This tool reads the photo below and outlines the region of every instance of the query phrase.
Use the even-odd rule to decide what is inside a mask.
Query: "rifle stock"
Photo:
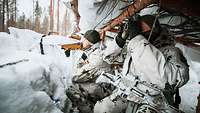
[[[67,44],[61,45],[61,48],[65,50],[73,50],[82,49],[82,44],[80,43],[74,43],[72,44]]]
[[[70,38],[78,40],[81,40],[81,37],[79,35],[73,34],[68,37]]]

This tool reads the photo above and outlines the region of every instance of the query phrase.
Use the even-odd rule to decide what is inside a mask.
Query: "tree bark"
[[[50,0],[50,30],[53,31],[54,27],[54,0]]]
[[[9,12],[10,14],[9,9],[9,0],[6,0],[6,13],[7,15],[6,20],[6,24],[7,28],[6,29],[10,26],[8,24],[9,18]]]
[[[58,0],[57,3],[57,30],[58,34],[60,30],[59,27],[60,27],[59,24],[60,24],[59,20],[60,16],[59,18],[60,14],[60,0]]]
[[[5,24],[4,26],[5,20],[5,1],[7,0],[3,0],[3,7],[2,11],[3,9],[2,16],[2,31],[6,30],[5,29]]]
[[[16,23],[17,17],[17,5],[16,7],[17,3],[16,5],[16,0],[14,0],[14,11],[15,9],[14,13],[15,11],[14,16],[15,14],[14,20]]]
[[[0,33],[2,30],[2,1],[0,1]]]

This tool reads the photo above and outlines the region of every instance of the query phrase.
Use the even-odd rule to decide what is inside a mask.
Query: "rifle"
[[[70,38],[78,40],[81,40],[81,36],[74,34],[72,34],[68,37]]]
[[[65,50],[73,50],[82,49],[82,43],[75,43],[71,44],[67,44],[61,45],[61,48]]]
[[[61,45],[61,48],[65,50],[73,50],[82,49],[82,43],[78,42],[79,43],[67,44]],[[72,34],[68,37],[70,38],[78,40],[81,40],[81,36],[74,34]]]
[[[126,110],[126,113],[148,113],[151,111],[154,113],[185,113],[181,111],[168,104],[161,90],[152,84],[150,84],[144,81],[140,81],[138,78],[127,76],[113,75],[108,73],[102,72],[100,76],[104,76],[109,79],[110,79],[110,83],[116,87],[117,89],[112,93],[115,95],[111,96],[111,100],[115,101],[116,99],[121,98],[128,102],[128,106]]]
[[[72,44],[67,44],[61,45],[61,48],[65,50],[65,54],[67,58],[68,57],[70,56],[70,50],[75,50],[82,49],[82,43],[74,43]]]

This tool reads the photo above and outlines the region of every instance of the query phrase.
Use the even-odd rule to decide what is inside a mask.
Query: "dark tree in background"
[[[2,31],[3,27],[3,16],[2,12],[3,6],[2,1],[0,1],[0,31]]]
[[[1,25],[2,23],[1,28],[2,28],[1,31],[4,31],[5,27],[4,22],[5,24],[5,0],[3,0],[1,1],[2,7],[1,11],[2,19]]]
[[[42,24],[42,28],[40,32],[44,34],[48,34],[50,26],[49,18],[50,17],[46,16],[45,17]]]
[[[32,12],[34,12],[30,15],[25,15],[25,13],[21,13],[21,11],[19,12],[17,8],[17,2],[21,0],[0,0],[0,32],[4,32],[8,30],[8,27],[15,27],[24,29],[28,29],[33,30],[40,33],[48,34],[48,32],[56,30],[53,28],[55,27],[60,34],[68,34],[70,25],[69,20],[70,20],[68,16],[69,16],[68,12],[64,15],[62,25],[60,20],[60,17],[63,15],[60,15],[60,9],[61,1],[59,0],[49,0],[50,2],[49,9],[45,10],[47,9],[42,10],[42,8],[40,5],[40,1],[38,0],[32,0],[32,4],[33,8]],[[57,7],[57,11],[53,11],[56,9]],[[54,26],[54,24],[57,24],[57,26]],[[54,19],[56,18],[57,16],[57,19]],[[53,22],[56,21],[57,20],[57,22]],[[57,6],[56,4],[57,2]]]
[[[32,29],[32,24],[31,19],[27,19],[25,23],[25,28],[28,29]]]
[[[35,16],[35,20],[34,31],[39,32],[40,32],[40,18],[42,13],[42,9],[39,4],[38,0],[36,2],[34,11],[35,15],[33,16]]]
[[[26,19],[25,21],[26,17],[24,13],[20,16],[19,17],[17,20],[17,27],[23,29],[25,28],[25,23]]]
[[[50,0],[50,8],[49,12],[50,18],[50,30],[53,31],[54,27],[54,0]]]
[[[40,17],[42,13],[42,9],[39,4],[38,0],[37,0],[35,4],[35,9],[34,10],[35,14],[34,12],[35,16],[36,18],[37,16]]]
[[[16,24],[16,12],[17,14],[16,0],[0,0],[0,31],[6,31],[8,27],[13,26],[17,25]]]

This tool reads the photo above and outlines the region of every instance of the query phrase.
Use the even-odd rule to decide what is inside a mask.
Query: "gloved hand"
[[[124,21],[126,22],[124,23],[120,26],[119,32],[116,38],[116,41],[119,47],[123,48],[123,47],[125,43],[127,38],[130,37],[130,40],[136,36],[141,33],[141,29],[139,23],[139,21],[138,21],[140,17],[138,16],[140,15],[135,15],[134,19],[133,17],[132,17],[128,19],[128,22]]]
[[[125,41],[129,36],[128,27],[128,23],[126,21],[123,26],[123,32],[122,32],[121,36]]]
[[[66,50],[65,53],[66,57],[70,57],[70,50]]]
[[[120,25],[118,34],[115,39],[116,39],[116,42],[119,47],[123,48],[124,44],[125,44],[126,40],[128,37],[128,26],[126,24],[128,23],[122,23],[124,24]]]

